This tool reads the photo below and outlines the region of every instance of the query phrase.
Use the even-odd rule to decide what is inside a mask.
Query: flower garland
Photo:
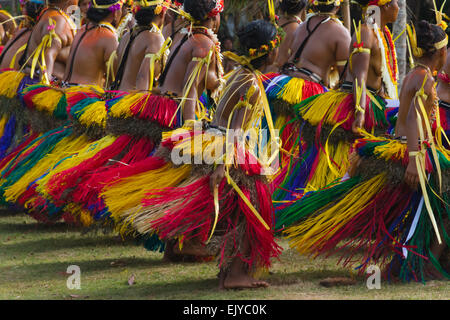
[[[281,43],[283,38],[283,34],[279,32],[278,32],[275,38],[268,43],[270,44],[262,45],[261,47],[257,48],[258,49],[254,48],[249,49],[249,57],[253,58],[256,57],[260,57],[270,52],[276,48],[280,46]]]
[[[392,35],[387,27],[384,28],[384,32],[375,24],[377,38],[382,57],[382,78],[386,91],[390,99],[398,99],[397,77],[398,73],[398,68],[395,47],[394,43],[392,39]]]
[[[120,38],[123,36],[123,32],[124,34],[126,28],[133,17],[133,14],[130,12],[126,14],[125,17],[122,18],[117,29],[117,33],[119,38]]]

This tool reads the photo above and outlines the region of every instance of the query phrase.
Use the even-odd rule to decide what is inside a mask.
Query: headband
[[[144,0],[140,0],[138,6],[137,4],[135,8],[136,8],[135,12],[139,11],[142,8],[148,8],[154,6],[156,6],[155,7],[154,11],[155,15],[159,15],[162,11],[166,9],[171,5],[171,1],[169,0],[156,0],[150,1]]]
[[[417,36],[416,31],[414,26],[407,25],[407,30],[409,38],[409,41],[413,55],[417,58],[418,58],[422,57],[425,53],[425,52],[422,48],[418,47]],[[445,39],[442,40],[436,43],[434,43],[434,47],[437,51],[447,46],[448,42],[448,35],[446,35]]]
[[[91,6],[97,9],[107,9],[112,12],[113,12],[117,11],[121,9],[123,4],[123,0],[118,0],[111,4],[100,5],[96,3],[96,0],[91,0]]]
[[[341,1],[339,0],[329,0],[323,1],[315,0],[311,0],[309,1],[311,5],[316,5],[314,6],[321,5],[329,5],[334,4],[336,6],[340,6]]]
[[[223,12],[224,8],[224,0],[216,0],[216,6],[202,19],[205,20],[209,18],[213,18]],[[195,19],[188,13],[184,10],[184,5],[182,5],[180,9],[177,10],[178,15],[179,14],[194,24],[199,23],[202,22]]]
[[[268,0],[268,4],[270,20],[277,30],[277,34],[274,39],[267,44],[263,45],[258,48],[253,48],[249,49],[248,53],[248,57],[249,61],[257,59],[267,54],[276,48],[280,46],[285,34],[284,30],[278,26],[276,22],[275,7],[273,0]]]

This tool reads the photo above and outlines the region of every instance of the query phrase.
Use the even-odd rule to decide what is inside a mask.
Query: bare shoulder
[[[195,34],[191,37],[192,43],[192,56],[194,57],[203,58],[207,57],[211,49],[213,48],[214,44],[212,40],[207,36],[202,34]]]
[[[418,91],[423,87],[426,94],[429,94],[433,92],[433,90],[435,82],[433,78],[429,76],[428,72],[423,68],[416,68],[411,74],[409,78],[407,79],[410,80],[406,83],[406,87],[405,89],[413,91],[413,93]],[[424,83],[425,80],[425,85]]]
[[[351,35],[349,31],[343,24],[335,22],[334,24],[333,33],[335,35],[338,37],[337,40],[344,39],[348,40],[351,39]]]
[[[360,31],[361,33],[361,40],[364,44],[364,47],[368,48],[372,48],[373,47],[375,42],[375,38],[374,29],[367,25],[362,23]],[[353,38],[354,39],[356,40],[356,33],[354,33]]]

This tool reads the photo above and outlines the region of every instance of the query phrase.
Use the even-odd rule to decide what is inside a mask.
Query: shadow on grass
[[[19,222],[15,223],[0,223],[0,232],[19,233],[64,233],[69,231],[72,232],[81,232],[84,228],[69,225],[66,223],[60,222],[52,224],[44,224],[36,222],[34,223],[26,222],[28,223]]]
[[[267,279],[272,286],[281,286],[313,281],[318,283],[326,278],[335,277],[339,277],[348,278],[349,274],[348,270],[334,270],[324,269],[312,270],[306,269],[308,270],[301,270],[296,272],[286,273],[278,272],[273,274]],[[354,279],[363,279],[363,277],[358,276]]]
[[[78,248],[86,249],[88,247],[98,248],[99,247],[124,246],[136,246],[140,245],[136,241],[130,240],[123,240],[117,237],[109,236],[94,236],[96,237],[70,238],[64,238],[58,237],[46,239],[33,240],[10,244],[5,241],[1,247],[1,254],[4,256],[20,256],[21,254],[38,253],[42,253],[65,249],[71,250]]]
[[[152,256],[145,257],[146,252],[144,252],[142,257],[115,258],[84,260],[73,260],[69,257],[65,257],[64,261],[45,263],[38,263],[22,264],[13,268],[9,267],[0,268],[0,273],[13,273],[17,275],[24,281],[27,279],[30,281],[54,280],[59,278],[66,279],[69,275],[65,273],[69,265],[75,265],[79,266],[82,274],[98,273],[99,272],[112,270],[116,269],[121,270],[124,268],[146,268],[157,267],[166,264],[161,258]],[[9,281],[9,279],[4,280]]]
[[[1,207],[0,210],[0,217],[7,217],[20,216],[24,216],[24,215],[23,211],[12,208]]]
[[[179,299],[191,299],[190,297],[195,296],[200,299],[203,294],[206,297],[225,292],[218,289],[218,280],[215,276],[210,278],[200,279],[177,279],[172,282],[166,281],[161,281],[154,283],[141,283],[142,280],[137,279],[135,285],[130,286],[124,281],[123,286],[117,286],[96,290],[95,294],[89,298],[94,299],[116,299],[120,300],[131,299],[145,299],[149,300],[162,299],[166,300]]]

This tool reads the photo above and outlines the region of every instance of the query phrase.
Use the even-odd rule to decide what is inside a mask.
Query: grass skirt
[[[26,86],[38,82],[30,78],[23,73],[7,69],[0,72],[0,159],[2,159],[13,151],[30,136],[29,119],[29,114],[24,106],[20,93]]]
[[[44,189],[56,204],[61,205],[70,202],[75,210],[74,214],[78,215],[80,210],[90,215],[90,219],[84,219],[85,223],[91,224],[95,221],[102,221],[110,215],[100,195],[105,185],[135,172],[132,168],[139,169],[139,163],[147,159],[153,151],[155,146],[160,142],[162,131],[166,130],[172,126],[178,126],[180,119],[177,102],[168,97],[140,93],[127,95],[121,94],[107,102],[109,109],[108,117],[106,121],[108,136],[94,143],[92,147],[70,160],[73,165],[67,164],[65,170],[55,173],[46,183]],[[98,147],[99,143],[104,145],[103,149]],[[175,119],[171,122],[173,115]]]
[[[422,190],[412,191],[403,181],[405,172],[409,159],[406,145],[396,140],[368,136],[355,142],[355,150],[362,160],[352,178],[320,190],[308,193],[302,198],[281,211],[277,223],[291,225],[283,231],[290,241],[290,245],[301,253],[313,256],[339,254],[344,265],[360,264],[358,267],[362,273],[370,264],[376,264],[381,267],[394,262],[401,265],[399,276],[405,280],[418,280],[423,279],[425,261],[429,260],[444,276],[449,277],[432,255],[430,249],[432,239],[436,237],[432,227],[430,217],[423,202]],[[445,149],[438,151],[443,183],[442,193],[439,193],[436,168],[432,158],[431,149],[427,149],[426,158],[426,170],[429,175],[427,192],[437,224],[443,233],[442,240],[450,244],[448,219],[450,214],[450,153]],[[358,259],[355,255],[362,252],[362,256]]]
[[[287,179],[291,172],[292,162],[299,158],[299,153],[301,149],[300,128],[300,123],[296,120],[295,110],[294,106],[302,101],[318,94],[326,92],[327,88],[317,83],[299,78],[292,77],[274,73],[266,75],[267,80],[265,81],[266,92],[270,105],[274,120],[274,128],[279,131],[283,150],[280,160],[280,170],[274,177],[271,187],[275,191],[274,198],[275,201],[283,199],[280,195],[280,189],[276,189]]]
[[[354,98],[351,92],[333,90],[312,97],[295,106],[297,117],[301,130],[300,157],[292,159],[286,178],[280,185],[274,194],[277,210],[281,210],[293,200],[312,190],[317,190],[337,181],[345,175],[350,164],[348,159],[355,136],[351,131],[351,127],[354,120]],[[388,125],[386,118],[385,102],[381,97],[376,97],[377,105],[367,97],[368,110],[365,115],[365,129],[369,132],[386,132]]]
[[[164,139],[153,158],[147,162],[149,166],[147,172],[123,180],[111,188],[106,188],[104,193],[106,204],[114,212],[113,216],[123,231],[134,231],[139,234],[150,235],[156,232],[162,240],[179,240],[181,244],[186,240],[195,239],[205,244],[209,254],[218,257],[219,265],[226,269],[233,257],[239,257],[251,268],[270,266],[270,259],[279,255],[280,249],[275,242],[272,230],[273,212],[268,185],[264,176],[261,176],[261,166],[250,154],[245,153],[246,162],[230,169],[230,175],[243,193],[256,209],[269,228],[265,228],[234,188],[227,184],[225,178],[220,185],[218,201],[220,206],[216,227],[214,227],[215,215],[214,199],[210,191],[209,183],[211,175],[214,171],[214,166],[205,164],[174,164],[169,156],[174,153],[181,154],[193,163],[198,151],[191,148],[191,143],[196,139],[203,139],[201,152],[223,148],[223,135],[211,139],[208,132],[179,130],[164,135]],[[245,233],[249,237],[251,245],[250,253],[245,255],[239,250]],[[129,196],[136,197],[140,204],[133,207],[124,207],[121,202]],[[138,194],[128,191],[139,190]],[[213,235],[208,243],[208,237]]]

